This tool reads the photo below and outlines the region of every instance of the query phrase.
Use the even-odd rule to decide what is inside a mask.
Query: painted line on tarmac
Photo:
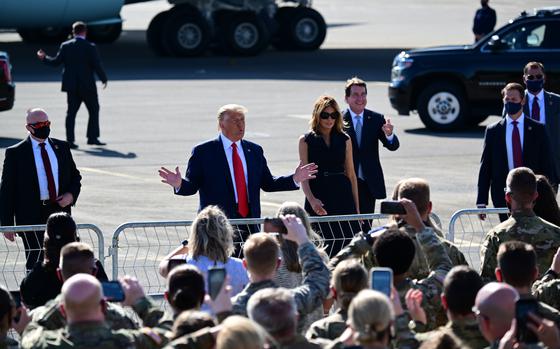
[[[131,175],[117,172],[109,171],[98,169],[86,167],[80,167],[79,170],[81,171],[100,174],[107,175],[115,177],[125,178],[129,179],[138,180],[146,182],[159,183],[159,180],[150,178]]]

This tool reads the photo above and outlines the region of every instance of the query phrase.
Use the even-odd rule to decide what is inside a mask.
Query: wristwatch
[[[181,242],[181,244],[184,246],[182,247],[186,247],[188,244],[188,240],[186,239]]]
[[[554,277],[556,280],[559,276],[559,274],[553,270],[552,269],[548,269],[545,274],[546,275],[550,275]]]

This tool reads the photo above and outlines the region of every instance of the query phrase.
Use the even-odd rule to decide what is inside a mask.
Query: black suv
[[[503,106],[500,91],[509,82],[522,82],[522,71],[525,64],[531,61],[538,61],[544,64],[546,72],[546,89],[555,92],[560,92],[560,8],[544,8],[535,10],[533,14],[523,13],[504,26],[489,34],[473,45],[438,47],[405,51],[396,56],[393,63],[389,88],[389,98],[392,106],[402,115],[408,115],[411,110],[417,110],[422,121],[428,128],[441,131],[454,130],[479,124],[490,115],[501,115]]]
[[[13,108],[15,92],[15,86],[12,80],[11,73],[11,67],[8,54],[6,52],[0,51],[0,111],[9,110]]]

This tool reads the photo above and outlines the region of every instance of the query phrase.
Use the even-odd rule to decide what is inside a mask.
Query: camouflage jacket
[[[306,332],[306,338],[311,339],[318,339],[318,338],[330,340],[334,340],[338,338],[343,333],[347,326],[346,322],[347,320],[347,311],[343,310],[339,308],[335,313],[327,317],[314,322]]]
[[[35,308],[31,313],[32,323],[29,325],[42,327],[46,330],[55,330],[60,329],[66,326],[66,320],[59,309],[62,302],[62,296],[60,293],[56,298],[48,302],[43,306]],[[138,325],[131,315],[126,312],[124,308],[114,303],[108,302],[105,322],[106,321],[110,328],[115,330],[122,329],[137,329]]]
[[[41,327],[30,329],[26,329],[22,337],[22,349],[63,349],[70,348],[93,349],[97,348],[110,349],[134,349],[132,348],[145,349],[159,348],[166,343],[166,338],[149,328],[145,328],[133,330],[129,329],[113,330],[104,322],[86,322],[82,323],[69,325],[62,329],[54,330],[47,330]]]
[[[526,211],[522,212],[513,212],[510,218],[490,230],[486,236],[480,251],[481,259],[482,263],[481,268],[481,275],[486,281],[495,280],[494,272],[497,265],[497,256],[498,248],[500,244],[507,241],[516,240],[531,244],[534,247],[537,254],[539,271],[543,273],[548,269],[555,253],[560,245],[560,228],[538,217],[531,211]]]
[[[451,262],[441,241],[434,232],[432,228],[427,227],[421,232],[416,234],[416,238],[426,258],[430,272],[429,276],[421,280],[408,278],[396,285],[397,290],[401,299],[401,304],[406,305],[404,298],[408,290],[412,288],[421,290],[424,296],[422,301],[422,305],[428,315],[428,326],[420,326],[419,324],[414,328],[418,332],[423,332],[427,330],[433,329],[446,323],[446,317],[441,304],[440,295],[443,289],[443,281],[446,275],[452,267]],[[343,260],[350,258],[360,258],[370,251],[371,247],[362,234],[359,234],[329,262],[329,268],[332,270]]]
[[[536,281],[533,285],[532,290],[533,295],[540,301],[545,303],[551,306],[556,309],[560,309],[560,279],[555,278],[552,274],[545,274],[541,279]]]
[[[307,340],[303,335],[297,334],[292,340],[281,343],[276,344],[276,349],[321,349],[320,345]]]
[[[210,349],[214,348],[215,342],[215,338],[212,334],[210,328],[205,328],[190,334],[185,335],[174,340],[162,349]]]
[[[450,321],[445,325],[431,332],[421,333],[417,334],[416,338],[421,342],[423,342],[429,339],[435,334],[441,332],[448,332],[453,334],[463,342],[468,349],[480,349],[488,346],[488,341],[483,336],[479,329],[478,322],[474,317],[473,319],[457,321]]]
[[[319,307],[328,294],[330,278],[330,274],[317,249],[310,241],[299,246],[297,251],[299,260],[303,271],[304,277],[302,285],[290,290],[294,296],[297,308],[299,314],[307,314]],[[274,288],[278,287],[271,279],[256,283],[251,283],[245,287],[246,288],[233,298],[233,314],[247,316],[247,303],[250,297],[258,290],[271,287]]]
[[[0,349],[19,349],[20,347],[18,342],[12,338],[6,336],[5,338],[0,339]]]

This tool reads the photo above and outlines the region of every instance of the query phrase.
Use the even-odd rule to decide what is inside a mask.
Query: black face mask
[[[50,127],[48,126],[44,127],[38,128],[37,129],[33,129],[33,135],[37,138],[42,139],[46,139],[49,137],[50,133]]]

